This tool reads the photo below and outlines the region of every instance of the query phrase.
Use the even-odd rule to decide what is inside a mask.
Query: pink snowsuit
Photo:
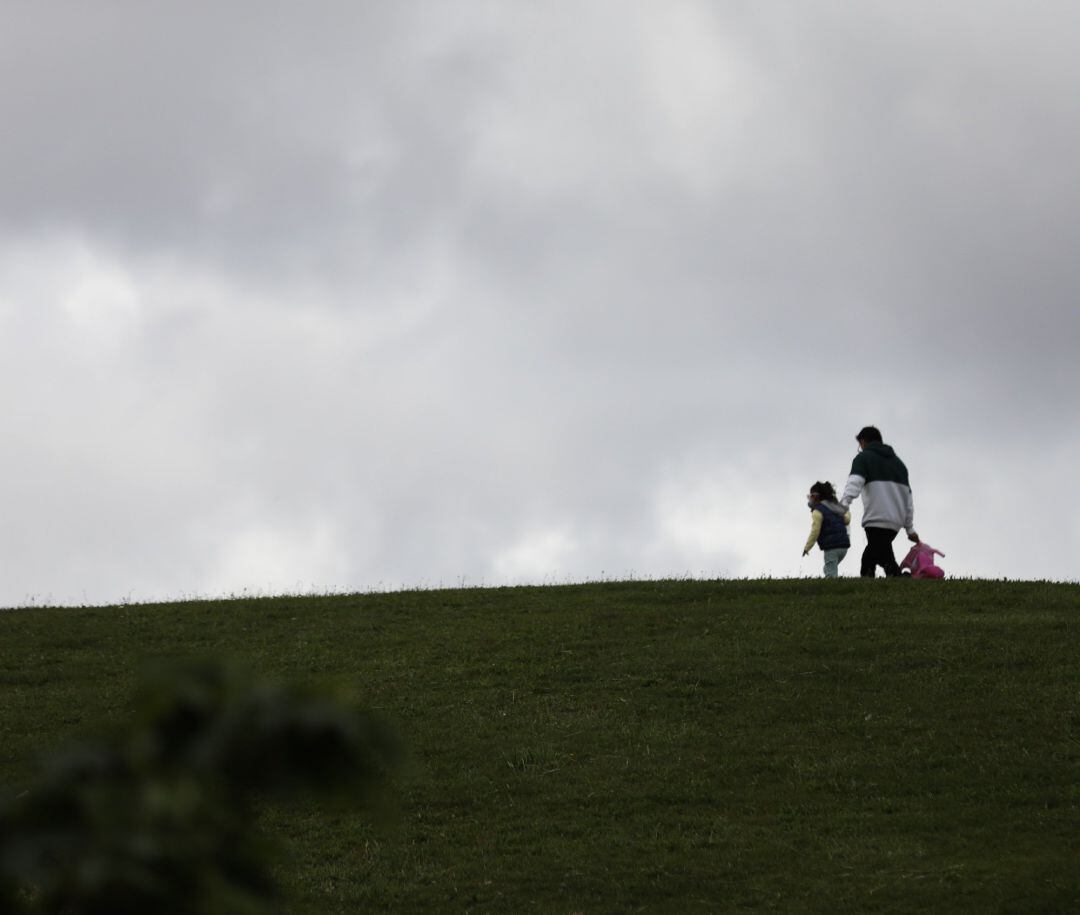
[[[935,554],[942,557],[946,555],[923,541],[914,545],[899,566],[903,569],[909,569],[913,578],[928,578],[939,579],[944,577],[944,572],[934,561]]]

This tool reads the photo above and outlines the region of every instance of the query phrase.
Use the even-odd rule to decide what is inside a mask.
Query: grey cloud
[[[523,4],[174,5],[3,9],[0,108],[11,139],[0,147],[0,359],[11,445],[0,464],[12,486],[5,549],[15,568],[2,599],[52,592],[64,600],[302,584],[339,587],[610,574],[797,574],[807,482],[845,474],[856,428],[876,420],[910,463],[928,539],[960,551],[951,571],[990,574],[1007,562],[986,507],[997,485],[1059,472],[1076,441],[1072,344],[1079,329],[1071,242],[1077,235],[1076,13],[1063,4],[908,5],[812,3],[728,8],[692,3],[587,4],[572,11]],[[1062,518],[1043,532],[1023,521],[1025,534],[1063,546],[1023,560],[1028,573],[1068,577],[1076,531]]]

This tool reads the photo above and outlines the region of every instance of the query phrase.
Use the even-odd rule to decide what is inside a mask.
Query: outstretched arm
[[[807,555],[819,537],[823,521],[822,511],[814,510],[811,515],[812,519],[812,524],[809,536],[804,547],[802,555]]]

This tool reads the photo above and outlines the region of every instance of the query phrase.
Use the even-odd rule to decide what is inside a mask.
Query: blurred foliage
[[[259,803],[322,796],[353,804],[375,801],[385,777],[400,757],[397,743],[386,725],[332,698],[279,685],[252,682],[224,664],[205,662],[153,673],[142,688],[130,728],[110,737],[68,748],[51,759],[34,785],[0,808],[0,912],[74,915],[268,912],[280,901],[272,876],[273,847],[254,827]]]

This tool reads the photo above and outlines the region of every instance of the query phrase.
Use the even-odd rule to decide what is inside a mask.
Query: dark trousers
[[[900,570],[893,553],[892,544],[898,532],[890,529],[871,527],[865,527],[864,531],[867,538],[867,545],[862,555],[860,573],[861,577],[875,577],[876,567],[880,565],[883,569],[887,577],[900,576]]]

